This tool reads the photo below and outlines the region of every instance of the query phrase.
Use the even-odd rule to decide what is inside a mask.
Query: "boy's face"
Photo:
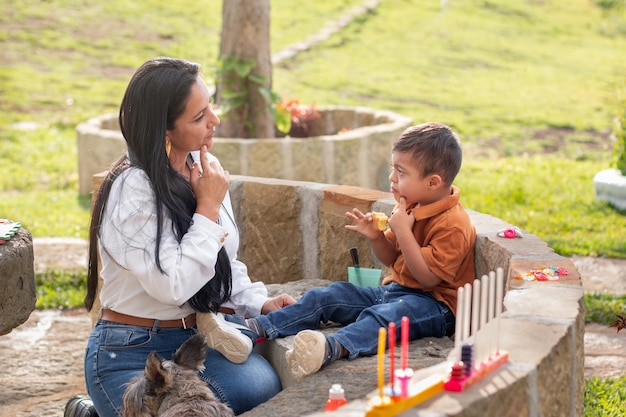
[[[433,192],[431,185],[431,176],[423,177],[411,157],[410,153],[393,151],[392,154],[392,168],[389,177],[392,192],[395,200],[399,202],[401,197],[405,197],[406,207],[411,207],[417,205],[424,205],[432,202]]]

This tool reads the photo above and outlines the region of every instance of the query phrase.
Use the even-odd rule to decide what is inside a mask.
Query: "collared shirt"
[[[383,283],[395,282],[406,287],[420,289],[433,295],[437,300],[445,303],[451,309],[452,313],[456,314],[457,289],[467,283],[472,283],[475,278],[474,251],[476,232],[469,215],[460,203],[460,191],[456,186],[452,186],[452,191],[450,195],[434,203],[413,208],[412,212],[415,218],[413,229],[414,236],[421,249],[422,255],[430,270],[443,281],[433,288],[423,288],[413,276],[406,265],[404,256],[397,243],[395,234],[389,229],[384,233],[391,241],[396,242],[397,258],[390,267],[392,274],[384,278]]]
[[[122,173],[113,184],[102,220],[99,252],[102,265],[101,274],[103,281],[100,297],[102,306],[127,315],[165,320],[183,318],[194,311],[185,303],[215,275],[215,267],[218,251],[224,246],[231,262],[232,278],[232,294],[230,300],[222,306],[232,308],[239,314],[256,317],[267,299],[267,290],[262,282],[251,282],[246,265],[237,259],[239,236],[235,222],[229,194],[224,199],[217,223],[195,212],[192,225],[179,243],[175,237],[171,220],[164,215],[160,251],[160,263],[165,273],[161,273],[155,263],[155,246],[157,222],[155,197],[146,174],[140,169],[132,167]],[[216,160],[211,154],[211,160]]]

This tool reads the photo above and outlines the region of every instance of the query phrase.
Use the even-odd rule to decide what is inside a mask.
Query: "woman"
[[[213,144],[215,128],[221,122],[211,107],[209,90],[201,77],[197,64],[178,59],[159,57],[144,63],[132,77],[121,104],[119,118],[121,131],[127,143],[127,154],[114,164],[99,190],[93,211],[90,236],[87,308],[92,309],[97,291],[99,252],[103,285],[100,292],[102,311],[89,339],[85,359],[85,373],[88,392],[100,417],[122,416],[122,396],[127,382],[143,371],[148,354],[153,350],[168,360],[184,341],[197,332],[195,311],[214,312],[227,307],[244,316],[254,316],[294,303],[293,298],[284,294],[269,300],[264,283],[251,283],[245,265],[236,258],[239,240],[228,193],[229,175],[208,151]],[[280,391],[280,380],[267,361],[254,352],[244,363],[234,364],[217,350],[209,349],[201,376],[218,397],[239,414],[267,400]],[[222,340],[220,332],[239,333],[231,328],[220,328],[220,316],[209,314],[219,337],[207,337],[208,342]]]

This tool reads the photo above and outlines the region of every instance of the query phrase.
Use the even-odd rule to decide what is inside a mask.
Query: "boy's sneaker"
[[[208,346],[218,351],[229,360],[234,363],[242,363],[246,361],[253,348],[253,340],[243,332],[254,333],[245,326],[226,321],[224,317],[223,313],[197,313],[196,316],[197,325],[199,333],[204,335]]]
[[[223,317],[227,324],[232,326],[251,339],[253,344],[253,348],[256,344],[259,344],[265,341],[265,337],[259,336],[253,329],[249,327],[244,316],[237,314],[225,314]]]
[[[330,350],[327,345],[327,340],[323,333],[311,330],[305,330],[300,332],[295,336],[293,344],[293,349],[288,350],[285,355],[288,364],[292,374],[297,380],[318,371],[323,367],[330,363]]]

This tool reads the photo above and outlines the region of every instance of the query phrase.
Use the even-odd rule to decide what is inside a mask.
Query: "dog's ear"
[[[163,365],[163,359],[155,352],[151,352],[146,361],[145,372],[145,376],[154,391],[158,391],[163,388],[171,385],[171,376],[167,369]]]
[[[123,396],[123,412],[126,417],[151,417],[152,415],[148,408],[144,397],[148,388],[148,382],[143,375],[142,376],[135,378],[129,382]]]
[[[200,334],[195,334],[182,344],[173,356],[172,359],[174,363],[186,368],[198,371],[204,369],[204,361],[206,357],[207,347],[206,341],[204,336]]]

